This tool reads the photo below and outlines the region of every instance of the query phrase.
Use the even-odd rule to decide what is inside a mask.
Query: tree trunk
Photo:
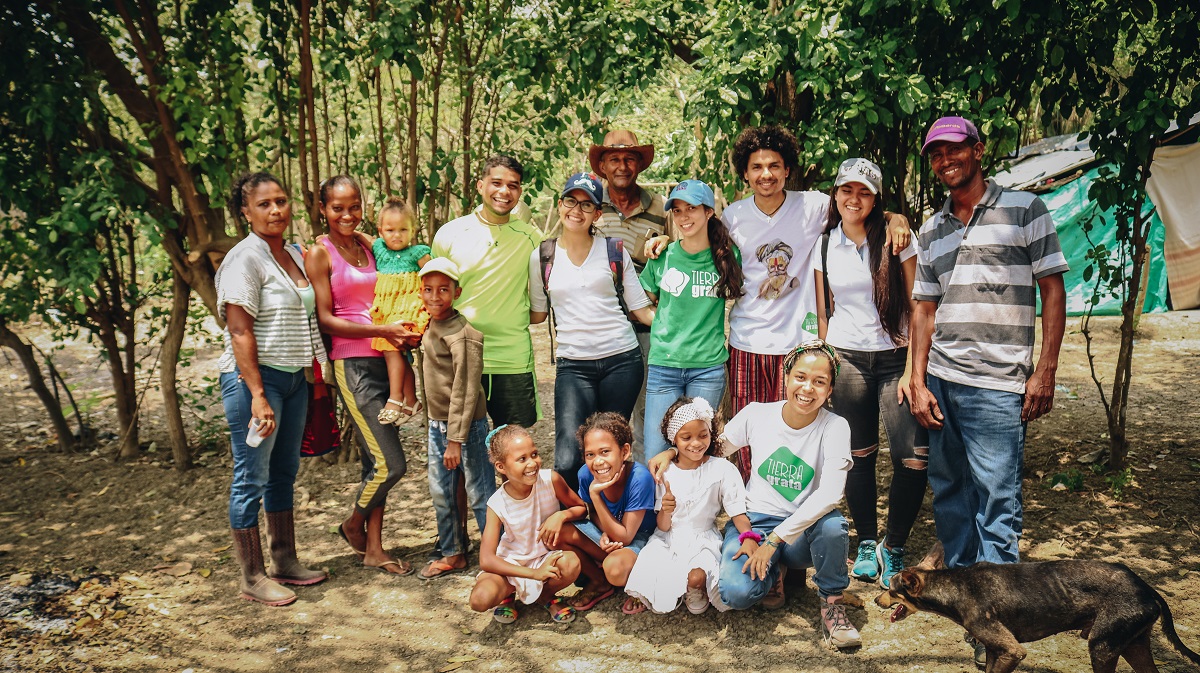
[[[179,353],[185,336],[190,295],[190,289],[179,273],[173,273],[172,305],[167,329],[162,343],[160,383],[174,464],[177,471],[185,471],[193,467],[186,434],[181,415],[180,403],[177,388],[177,369]]]
[[[12,349],[24,367],[29,378],[29,385],[42,403],[56,432],[59,451],[70,452],[76,448],[77,442],[71,431],[61,408],[56,399],[47,386],[31,345],[27,343],[0,320],[0,345]]]
[[[417,209],[417,174],[418,152],[418,80],[415,75],[410,73],[410,83],[408,105],[408,142],[407,146],[408,156],[406,171],[406,200],[420,221],[420,215]],[[432,241],[432,230],[428,230],[426,241]]]
[[[300,40],[299,50],[300,68],[300,92],[299,157],[302,189],[312,235],[326,233],[325,228],[318,215],[319,206],[317,196],[320,182],[313,77],[313,69],[311,43],[312,31],[311,21],[312,5],[311,0],[299,0]]]

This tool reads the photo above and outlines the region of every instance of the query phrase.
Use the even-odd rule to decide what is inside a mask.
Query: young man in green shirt
[[[515,424],[530,428],[540,417],[533,366],[533,350],[529,330],[528,259],[541,240],[541,232],[514,214],[522,193],[523,166],[513,157],[498,155],[487,160],[476,186],[483,202],[472,213],[448,222],[437,231],[432,246],[433,257],[449,257],[459,269],[462,293],[455,307],[484,337],[484,360],[482,381],[487,401],[486,406],[494,426]]]

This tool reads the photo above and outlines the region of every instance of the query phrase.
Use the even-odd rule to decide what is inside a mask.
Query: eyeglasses
[[[598,205],[591,201],[582,201],[570,196],[563,196],[560,201],[561,205],[568,210],[572,209],[578,206],[583,213],[589,214],[594,212],[598,209]]]

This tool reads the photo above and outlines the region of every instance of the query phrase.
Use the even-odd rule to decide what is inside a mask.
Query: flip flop
[[[509,624],[514,622],[518,616],[514,601],[514,597],[510,595],[507,597],[498,605],[493,610],[493,620],[502,624]]]
[[[584,611],[589,610],[603,600],[615,594],[615,588],[610,586],[610,588],[603,592],[590,594],[588,601],[580,604],[570,603],[573,608],[578,611]],[[584,589],[572,599],[579,598],[587,595],[588,590]]]
[[[456,567],[451,565],[441,560],[432,560],[423,571],[417,574],[417,578],[423,580],[432,580],[446,575],[465,572],[468,566]],[[429,570],[436,570],[435,574],[425,574]]]
[[[558,624],[564,624],[573,622],[576,618],[576,609],[568,604],[561,598],[555,597],[545,605],[552,621]]]
[[[344,540],[354,553],[358,555],[360,559],[365,558],[365,550],[359,550],[355,548],[353,544],[349,539],[344,530],[342,524],[339,524],[338,531],[339,536]]]
[[[392,575],[401,576],[411,575],[415,570],[410,564],[405,570],[405,566],[401,563],[393,560],[390,560],[378,565],[368,565],[364,563],[362,567],[375,569],[381,572]],[[388,568],[392,565],[401,570],[398,572],[394,572]]]
[[[624,615],[635,615],[643,613],[647,610],[646,604],[640,599],[635,598],[631,596],[623,603],[621,610]]]

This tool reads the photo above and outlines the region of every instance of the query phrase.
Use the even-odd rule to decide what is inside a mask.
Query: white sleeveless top
[[[504,528],[497,550],[497,556],[517,565],[522,565],[545,556],[550,551],[537,537],[538,529],[545,520],[561,508],[554,491],[552,480],[553,470],[541,469],[530,495],[522,500],[518,500],[509,495],[502,486],[488,500],[487,505],[499,518]]]

